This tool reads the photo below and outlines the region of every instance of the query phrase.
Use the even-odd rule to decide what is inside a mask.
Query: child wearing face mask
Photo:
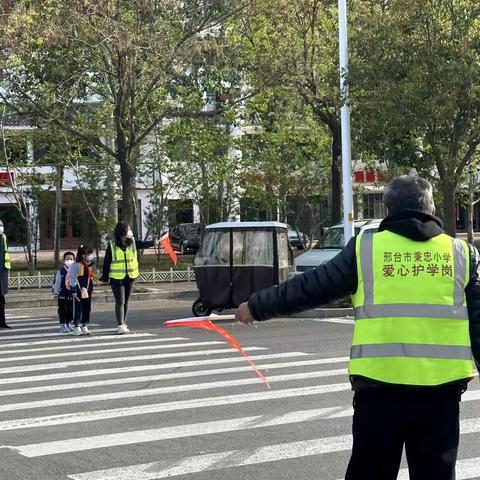
[[[70,268],[75,261],[75,256],[73,252],[68,251],[63,254],[64,265],[56,272],[54,280],[53,293],[55,298],[58,299],[58,313],[60,325],[60,333],[69,333],[73,331],[73,327],[69,323],[73,321],[73,299],[70,289],[69,272]]]
[[[133,237],[133,232],[131,226],[125,222],[118,222],[114,230],[114,239],[108,244],[105,255],[103,266],[103,272],[100,281],[109,282],[115,299],[115,312],[118,334],[126,334],[130,331],[127,325],[127,316],[130,296],[132,292],[134,283],[139,274],[139,268],[137,255],[137,251],[154,246],[156,242],[136,240]]]
[[[70,268],[69,276],[70,282],[70,287],[74,300],[74,324],[73,331],[74,335],[89,335],[90,333],[88,326],[90,320],[91,306],[91,302],[93,290],[93,283],[94,279],[98,278],[98,270],[95,264],[95,258],[92,247],[81,245],[77,251],[76,262]]]

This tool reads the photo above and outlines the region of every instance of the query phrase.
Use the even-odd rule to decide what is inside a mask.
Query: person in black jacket
[[[354,393],[353,448],[345,480],[396,480],[404,445],[406,450],[411,480],[454,480],[456,459],[459,441],[459,403],[461,395],[466,389],[471,376],[443,384],[431,386],[417,386],[381,382],[365,376],[351,375],[350,379]],[[236,312],[236,320],[246,324],[300,312],[357,291],[359,278],[356,249],[358,237],[351,239],[342,251],[330,261],[282,284],[251,295],[247,302],[240,305]],[[380,225],[379,232],[387,231],[416,242],[426,242],[444,233],[442,221],[434,215],[433,197],[431,185],[420,177],[412,176],[402,176],[394,179],[387,186],[383,198],[387,215]],[[468,245],[470,264],[470,275],[463,292],[467,307],[471,349],[476,366],[480,367],[480,257],[476,247]]]
[[[95,261],[95,256],[92,248],[86,245],[81,245],[78,249],[76,257],[76,262],[70,266],[68,275],[70,286],[70,290],[74,300],[74,321],[73,334],[77,336],[82,335],[90,335],[90,331],[88,325],[90,321],[92,297],[94,288],[94,280],[99,279],[99,273]]]
[[[136,251],[152,247],[159,242],[135,240],[133,237],[133,232],[129,224],[125,222],[118,222],[114,230],[114,242],[109,243],[106,250],[100,281],[107,282],[109,281],[115,298],[115,311],[117,326],[117,333],[122,334],[129,333],[127,322],[128,309],[130,296],[132,292],[134,283],[138,272],[138,264],[137,266],[135,276],[128,275],[130,266],[127,265],[127,249],[136,263],[138,263]],[[112,244],[123,252],[125,258],[124,275],[118,275],[124,278],[114,278],[111,271],[112,259]]]

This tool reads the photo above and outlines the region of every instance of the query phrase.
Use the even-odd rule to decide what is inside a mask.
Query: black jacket
[[[328,262],[314,269],[309,270],[278,286],[273,287],[252,295],[247,302],[254,318],[258,320],[265,320],[270,318],[289,315],[313,308],[323,303],[357,292],[357,269],[355,248],[356,238],[352,238],[346,246],[338,255]],[[387,230],[416,241],[426,241],[444,232],[441,220],[433,216],[415,210],[404,210],[384,219],[380,225],[379,231]],[[470,323],[470,333],[473,355],[478,369],[480,365],[480,255],[474,246],[470,245],[471,273],[470,280],[465,290]],[[358,390],[368,387],[382,385],[378,382],[358,377],[351,377],[353,389]],[[468,379],[454,383],[465,386]]]

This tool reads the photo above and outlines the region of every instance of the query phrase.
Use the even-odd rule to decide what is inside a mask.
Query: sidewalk
[[[195,282],[178,282],[176,283],[148,284],[144,283],[136,285],[131,296],[131,301],[157,300],[164,299],[189,299],[193,301],[199,296]],[[10,290],[6,297],[7,308],[29,308],[51,306],[57,306],[57,300],[54,299],[50,289],[44,288],[40,289]],[[93,303],[114,303],[114,298],[109,285],[102,285],[95,288],[92,300]]]

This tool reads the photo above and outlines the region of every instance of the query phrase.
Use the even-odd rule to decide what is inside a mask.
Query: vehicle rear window
[[[200,225],[194,224],[190,225],[185,225],[183,226],[184,232],[188,235],[200,235]]]
[[[323,237],[313,248],[315,249],[344,248],[344,231],[343,227],[332,227],[327,231]],[[360,228],[355,227],[355,235],[359,234]]]

